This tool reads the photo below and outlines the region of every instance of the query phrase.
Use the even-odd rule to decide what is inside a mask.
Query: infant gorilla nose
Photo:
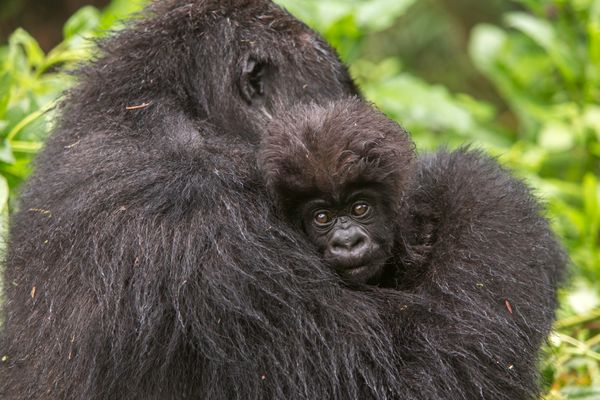
[[[372,243],[366,232],[357,226],[351,226],[345,229],[339,229],[334,232],[331,238],[327,251],[330,257],[343,260],[347,259],[352,260],[357,260],[363,258],[369,251]]]
[[[345,229],[337,229],[332,235],[329,243],[324,253],[325,258],[332,267],[342,275],[352,281],[364,283],[379,275],[382,270],[386,257],[377,255],[382,252],[380,246],[372,240],[367,232],[354,224]]]

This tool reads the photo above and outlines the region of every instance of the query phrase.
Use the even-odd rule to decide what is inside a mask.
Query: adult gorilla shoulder
[[[236,399],[356,397],[360,386],[379,394],[394,382],[386,355],[391,343],[375,332],[382,327],[377,315],[370,312],[370,300],[363,301],[352,314],[337,302],[360,294],[345,294],[329,271],[291,236],[290,229],[270,216],[270,206],[255,174],[253,144],[277,108],[309,100],[318,102],[356,92],[346,70],[326,43],[304,25],[267,0],[170,0],[156,3],[142,19],[102,44],[102,56],[79,71],[79,83],[64,99],[57,127],[37,161],[36,170],[22,193],[20,211],[13,215],[4,275],[4,307],[0,375],[0,396],[4,399]],[[357,328],[362,333],[353,338],[337,340],[339,333]],[[366,334],[379,339],[366,343]],[[330,296],[338,300],[330,304],[324,299]]]

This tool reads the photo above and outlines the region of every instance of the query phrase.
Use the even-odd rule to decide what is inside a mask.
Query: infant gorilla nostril
[[[333,235],[329,244],[329,251],[332,256],[336,258],[349,259],[358,259],[364,256],[368,249],[368,238],[366,233],[356,227],[349,227],[351,228],[337,230]]]

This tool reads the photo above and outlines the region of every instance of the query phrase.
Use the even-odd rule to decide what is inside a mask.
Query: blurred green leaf
[[[595,386],[585,387],[567,387],[560,391],[563,395],[567,396],[566,398],[570,400],[600,400],[600,384]]]
[[[567,300],[572,308],[579,314],[587,314],[600,306],[600,296],[598,290],[586,282],[580,280],[569,294]]]
[[[472,31],[469,49],[470,55],[477,66],[482,70],[489,71],[496,62],[497,56],[505,42],[507,34],[496,26],[485,24],[479,24]]]
[[[590,173],[587,173],[584,178],[583,184],[584,198],[584,210],[587,218],[587,222],[589,229],[589,239],[592,246],[600,245],[598,241],[600,234],[600,187],[597,176]]]
[[[406,12],[406,10],[417,0],[372,0],[370,1],[364,1],[359,3],[357,9],[353,10],[353,12],[356,16],[359,26],[365,27],[371,31],[380,31],[391,27],[392,25],[398,17]]]
[[[90,35],[95,30],[99,23],[100,19],[100,12],[95,7],[89,6],[85,6],[72,15],[65,24],[63,30],[64,39],[72,39],[78,36]]]
[[[19,28],[9,37],[9,47],[14,48],[21,45],[25,52],[26,57],[28,64],[34,67],[39,67],[43,62],[45,56],[37,41],[30,35],[24,29]]]
[[[10,145],[8,141],[5,140],[0,143],[0,161],[10,164],[11,164],[15,162],[15,158]]]
[[[11,94],[11,77],[8,71],[2,72],[0,69],[0,118],[2,118],[6,112],[10,100]],[[2,130],[0,127],[0,131]]]
[[[572,80],[576,74],[574,63],[570,60],[568,48],[563,46],[552,25],[548,22],[535,17],[529,14],[518,12],[510,13],[505,16],[508,25],[520,30],[547,51],[548,55],[553,59],[559,69],[567,79]]]
[[[9,189],[8,184],[5,178],[4,177],[0,175],[0,213],[5,213],[7,209],[9,196]],[[4,234],[4,232],[1,233]]]
[[[568,151],[572,148],[574,144],[573,129],[565,124],[558,122],[550,122],[544,126],[539,136],[539,143],[541,147],[550,151]]]
[[[506,15],[505,18],[509,26],[520,30],[544,48],[548,49],[552,48],[556,40],[554,29],[550,23],[523,12],[515,12]]]
[[[140,11],[148,2],[147,0],[112,0],[108,6],[103,10],[98,28],[100,36],[109,30],[116,30],[122,28],[126,20],[134,15],[135,13]]]

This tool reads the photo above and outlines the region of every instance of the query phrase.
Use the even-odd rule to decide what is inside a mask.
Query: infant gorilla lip
[[[352,281],[357,282],[361,282],[363,283],[368,281],[372,278],[379,276],[383,270],[386,260],[385,256],[380,258],[372,259],[368,260],[368,263],[356,263],[352,265],[341,265],[339,264],[334,267],[339,274]]]
[[[325,260],[339,274],[345,278],[355,282],[365,283],[373,278],[378,277],[384,269],[384,266],[390,255],[377,243],[371,243],[368,250],[360,257],[353,256],[345,257],[326,255]]]

